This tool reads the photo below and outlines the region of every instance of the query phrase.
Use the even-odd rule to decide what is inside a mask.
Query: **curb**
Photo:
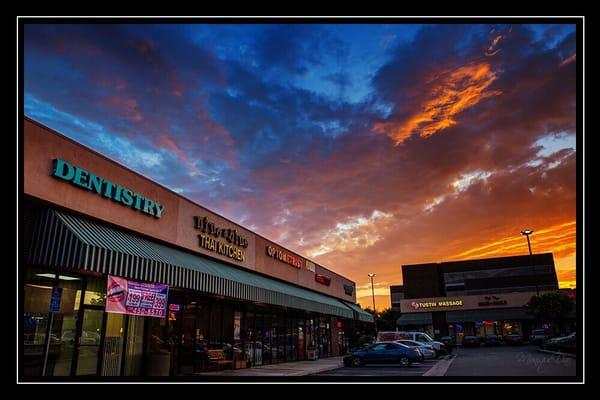
[[[576,354],[566,353],[554,351],[547,350],[539,348],[538,347],[537,351],[545,353],[559,356],[564,357],[572,358],[577,359]]]
[[[307,371],[301,371],[297,374],[292,375],[294,376],[306,376],[310,375],[317,374],[328,371],[344,367],[344,366],[343,362],[339,362],[341,363],[335,365],[325,366],[315,370]]]
[[[450,357],[439,361],[432,367],[421,376],[444,376],[446,373],[451,364],[456,357],[456,355],[454,355]]]

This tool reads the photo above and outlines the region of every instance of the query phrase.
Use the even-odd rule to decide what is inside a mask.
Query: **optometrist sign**
[[[273,246],[267,245],[266,248],[266,252],[268,256],[290,265],[296,268],[300,269],[304,266],[304,262],[301,258],[286,252],[282,250],[279,250]]]
[[[73,165],[66,161],[61,159],[54,159],[53,162],[52,176],[99,195],[112,200],[123,205],[131,207],[141,212],[157,218],[161,217],[166,208],[158,202],[110,181],[84,169]]]
[[[147,283],[132,281],[119,277],[109,275],[107,285],[106,308],[106,312],[124,314],[164,318],[166,314],[169,286],[164,284]]]

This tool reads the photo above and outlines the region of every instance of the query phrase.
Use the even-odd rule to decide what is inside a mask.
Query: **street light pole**
[[[373,273],[369,273],[368,276],[370,277],[371,281],[372,293],[373,309],[373,313],[375,332],[377,333],[376,311],[375,304],[374,290],[373,277],[377,275]]]
[[[373,310],[375,313],[375,299],[374,294],[373,277],[377,275],[373,273],[369,273],[368,276],[370,277],[371,281],[372,292]]]
[[[539,289],[537,276],[537,272],[534,265],[532,257],[533,253],[532,252],[529,235],[533,233],[535,231],[528,229],[526,229],[522,231],[521,232],[522,235],[526,236],[527,240],[530,257],[530,259],[535,278],[536,294],[537,297],[539,297]]]

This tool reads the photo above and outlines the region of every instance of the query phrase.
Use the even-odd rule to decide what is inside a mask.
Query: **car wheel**
[[[363,360],[360,358],[356,357],[351,360],[351,365],[354,367],[359,367],[363,366]]]
[[[410,366],[411,363],[407,356],[400,356],[399,362],[402,367],[405,367]]]

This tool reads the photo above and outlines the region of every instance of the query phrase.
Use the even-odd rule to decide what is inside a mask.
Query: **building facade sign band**
[[[302,258],[293,255],[281,250],[279,250],[272,246],[268,245],[266,247],[266,252],[268,256],[295,267],[299,269],[303,267],[304,261]]]
[[[194,216],[194,228],[202,233],[198,235],[198,243],[199,247],[227,257],[240,262],[244,262],[246,258],[245,250],[248,246],[248,240],[237,233],[237,229],[223,228],[218,226],[206,217]]]
[[[66,181],[72,184],[112,200],[123,205],[131,207],[137,210],[157,218],[161,217],[165,210],[164,206],[158,202],[133,191],[133,190],[121,186],[84,169],[74,165],[62,159],[53,159],[52,177]]]
[[[400,311],[403,313],[412,313],[438,311],[450,311],[458,309],[463,310],[470,310],[492,308],[501,308],[522,307],[527,304],[535,292],[517,292],[519,293],[475,295],[468,295],[457,297],[421,298],[417,299],[404,299],[400,301]]]

